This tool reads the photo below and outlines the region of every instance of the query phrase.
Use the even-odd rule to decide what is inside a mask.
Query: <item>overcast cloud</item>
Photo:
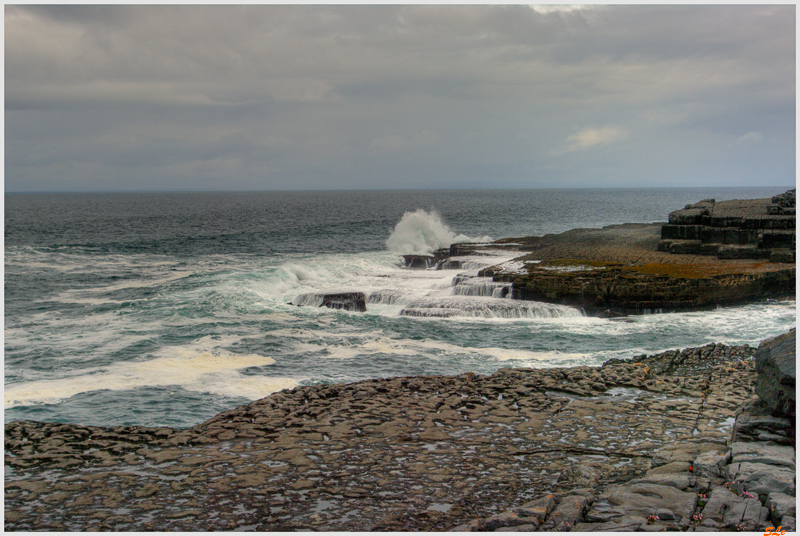
[[[536,187],[787,185],[795,183],[795,5],[730,5],[546,7],[512,6],[259,6],[5,6],[5,190],[10,191]]]

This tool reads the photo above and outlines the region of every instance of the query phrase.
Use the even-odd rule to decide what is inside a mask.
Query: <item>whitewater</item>
[[[514,253],[486,251],[455,269],[410,270],[402,266],[402,254],[425,254],[457,242],[478,242],[618,223],[664,221],[669,211],[706,197],[729,198],[767,197],[786,189],[571,191],[403,192],[7,195],[5,261],[5,420],[24,419],[102,425],[192,426],[238,405],[296,386],[406,375],[489,374],[503,367],[599,366],[604,360],[716,342],[755,345],[796,325],[795,301],[768,302],[704,312],[633,316],[619,319],[587,318],[576,308],[508,299],[508,286],[477,277],[480,268],[512,261]],[[368,309],[361,313],[319,307],[322,294],[364,292]]]

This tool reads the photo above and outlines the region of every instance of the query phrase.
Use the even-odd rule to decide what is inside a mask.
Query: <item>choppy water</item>
[[[617,223],[664,221],[670,211],[707,197],[721,199],[770,197],[789,188],[709,189],[182,193],[134,194],[6,194],[5,204],[5,418],[110,425],[129,424],[183,426],[197,424],[224,410],[290,386],[403,375],[489,373],[503,367],[544,367],[600,364],[607,359],[717,342],[755,345],[796,325],[795,301],[766,303],[706,312],[639,316],[616,320],[587,318],[574,309],[505,299],[502,288],[485,281],[465,281],[457,276],[503,259],[488,259],[460,270],[413,271],[400,268],[398,254],[425,251],[457,241],[537,235]],[[361,291],[368,297],[366,314],[291,305],[325,291]]]

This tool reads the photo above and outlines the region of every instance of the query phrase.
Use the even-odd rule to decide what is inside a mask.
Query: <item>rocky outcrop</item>
[[[787,296],[787,289],[793,289],[795,284],[795,270],[771,271],[747,271],[741,267],[725,267],[696,265],[654,264],[624,266],[612,262],[602,263],[563,259],[543,262],[530,266],[525,274],[504,275],[494,273],[490,268],[479,275],[493,275],[495,281],[513,280],[513,298],[567,305],[580,308],[590,315],[638,314],[659,312],[700,310],[746,303],[767,298],[779,298]]]
[[[708,199],[671,213],[668,223],[611,225],[600,229],[575,229],[564,233],[532,237],[502,239],[491,244],[453,244],[428,256],[404,255],[405,266],[413,268],[456,269],[462,267],[463,257],[488,250],[531,252],[504,265],[486,267],[478,273],[478,278],[491,278],[494,283],[511,285],[503,297],[575,307],[589,315],[610,317],[631,314],[701,310],[765,300],[794,297],[796,286],[794,255],[795,240],[794,189],[771,199],[716,201]]]
[[[531,253],[513,260],[514,270],[501,265],[484,268],[478,275],[482,277],[492,277],[493,281],[512,283],[512,298],[580,307],[586,314],[603,316],[695,310],[749,303],[754,301],[795,297],[796,284],[794,257],[794,206],[794,192],[790,191],[773,199],[722,201],[706,200],[670,214],[670,223],[612,225],[599,229],[576,229],[561,234],[500,240],[492,246],[499,248],[513,247]],[[457,250],[462,255],[471,246],[462,243]]]
[[[491,276],[494,282],[512,282],[512,298],[559,304],[582,308],[586,314],[602,316],[709,309],[720,306],[741,304],[771,298],[793,297],[796,285],[795,265],[736,259],[720,260],[712,257],[692,255],[675,255],[657,250],[661,224],[629,224],[596,229],[579,229],[560,234],[516,240],[523,244],[519,249],[528,249],[532,252],[515,260],[522,268],[509,272],[502,265],[483,269],[478,276]]]
[[[771,203],[768,207],[768,213],[771,215],[795,215],[796,201],[796,188],[783,193],[772,197]]]
[[[731,460],[724,470],[724,475],[734,490],[745,496],[758,500],[763,507],[762,513],[771,524],[788,532],[796,530],[796,473],[795,386],[796,330],[761,343],[755,357],[757,374],[755,390],[758,398],[745,406],[738,417],[731,440]]]
[[[796,245],[795,232],[795,189],[769,199],[739,200],[716,202],[712,199],[704,200],[669,214],[669,223],[663,226],[658,250],[673,253],[705,255],[713,255],[721,259],[730,258],[742,258],[763,259],[775,262],[794,262]]]
[[[350,311],[365,312],[366,308],[365,294],[362,292],[345,292],[347,293],[329,294],[324,296],[321,306],[327,307],[333,309],[337,309]]]
[[[364,312],[367,310],[366,305],[366,295],[362,292],[340,292],[336,293],[313,293],[300,295],[296,300],[297,303],[290,303],[290,305],[307,306],[324,307],[341,310],[359,312]]]
[[[435,267],[437,263],[437,259],[432,255],[403,255],[404,263],[405,267],[413,269],[429,269]]]
[[[402,255],[405,267],[412,269],[429,269],[436,268],[441,262],[446,261],[449,256],[454,256],[451,252],[452,248],[450,249],[440,249],[435,251],[428,255],[422,254],[410,254]]]
[[[796,395],[796,329],[788,333],[764,342],[760,345],[756,354],[756,368],[758,375],[755,389],[757,394],[765,403],[773,415],[787,417],[791,419],[795,419]]]

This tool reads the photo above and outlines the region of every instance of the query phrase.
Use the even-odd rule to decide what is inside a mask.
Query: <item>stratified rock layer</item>
[[[769,199],[717,201],[711,199],[704,200],[669,214],[669,223],[663,226],[659,250],[674,253],[712,255],[722,258],[743,258],[764,259],[776,262],[794,262],[796,248],[795,189]]]
[[[295,388],[224,413],[197,427],[182,429],[123,426],[111,428],[16,421],[5,425],[5,530],[274,530],[444,530],[467,524],[489,529],[561,530],[573,526],[583,513],[599,512],[605,499],[612,507],[619,493],[655,493],[665,501],[657,506],[667,527],[684,528],[692,490],[710,477],[692,474],[687,467],[701,458],[703,471],[718,471],[740,407],[752,398],[754,375],[753,348],[715,345],[593,367],[538,370],[504,369],[490,376],[414,377]],[[635,487],[613,488],[639,478]]]

